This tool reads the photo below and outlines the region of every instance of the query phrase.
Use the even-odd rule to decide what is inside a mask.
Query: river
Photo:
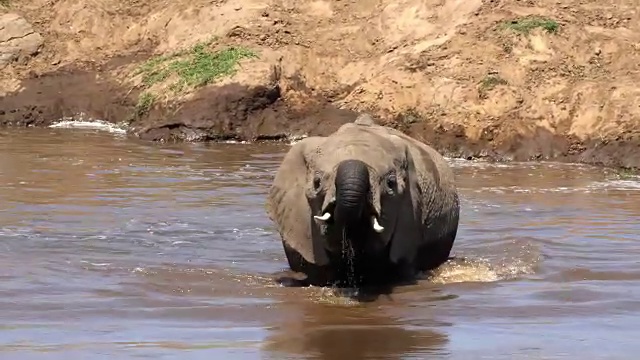
[[[529,163],[496,164],[451,159],[461,196],[462,214],[454,254],[460,258],[440,267],[434,277],[362,304],[323,288],[289,288],[276,285],[270,277],[287,266],[281,243],[264,210],[265,191],[288,145],[204,144],[160,144],[144,142],[104,131],[68,129],[2,129],[0,137],[0,359],[114,359],[137,358],[170,359],[462,359],[633,359],[640,350],[640,261],[640,179],[597,168],[575,164]]]

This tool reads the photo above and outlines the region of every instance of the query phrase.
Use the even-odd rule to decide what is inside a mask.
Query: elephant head
[[[408,164],[405,151],[396,148],[396,144],[370,133],[362,133],[356,142],[352,137],[357,134],[345,130],[343,134],[325,140],[323,145],[328,151],[312,152],[309,170],[312,182],[305,193],[305,197],[313,218],[312,231],[314,241],[320,241],[328,253],[344,253],[352,250],[352,255],[374,257],[387,247],[396,229],[398,216],[402,213],[411,216],[413,210],[410,196],[411,190],[407,188]]]
[[[345,257],[340,255],[347,253],[352,259],[368,266],[381,266],[380,261],[398,263],[402,260],[412,262],[422,236],[419,178],[408,142],[400,136],[372,123],[369,117],[365,117],[353,123],[343,125],[339,130],[327,137],[309,137],[295,144],[285,156],[277,173],[269,193],[267,209],[270,218],[275,222],[282,237],[285,249],[294,250],[308,263],[319,266],[328,265]],[[291,258],[289,250],[287,255],[291,268],[297,272],[306,270]]]

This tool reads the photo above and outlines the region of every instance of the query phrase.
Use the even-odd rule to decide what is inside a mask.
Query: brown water
[[[640,178],[621,179],[604,170],[574,165],[544,164],[495,165],[453,160],[462,199],[462,219],[454,253],[468,259],[443,266],[436,277],[360,305],[325,288],[283,288],[271,282],[270,275],[287,267],[279,239],[264,212],[265,194],[275,169],[288,147],[232,144],[153,145],[97,131],[50,129],[42,130],[0,130],[0,359],[114,359],[137,358],[172,359],[425,359],[634,359],[640,348]]]

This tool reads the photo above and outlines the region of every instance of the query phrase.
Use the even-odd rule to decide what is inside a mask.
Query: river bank
[[[430,1],[404,0],[399,2],[315,1],[300,3],[278,0],[224,1],[121,1],[95,0],[91,5],[77,0],[35,0],[27,4],[12,2],[0,10],[6,35],[0,39],[0,62],[5,62],[0,80],[0,126],[45,126],[62,119],[98,119],[122,124],[135,136],[153,141],[274,140],[298,136],[328,134],[363,111],[371,112],[381,123],[396,127],[430,144],[448,156],[497,160],[558,160],[627,168],[640,168],[640,90],[636,85],[640,80],[640,15],[633,3],[600,4],[595,1],[571,1],[560,4],[514,1]]]

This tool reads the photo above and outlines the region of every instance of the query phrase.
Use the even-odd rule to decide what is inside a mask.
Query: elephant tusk
[[[314,218],[318,220],[325,221],[330,220],[328,219],[332,216],[331,215],[328,211],[321,216],[315,215]]]
[[[381,226],[378,222],[377,218],[374,216],[372,216],[373,228],[377,233],[380,233],[384,231],[384,227]]]

